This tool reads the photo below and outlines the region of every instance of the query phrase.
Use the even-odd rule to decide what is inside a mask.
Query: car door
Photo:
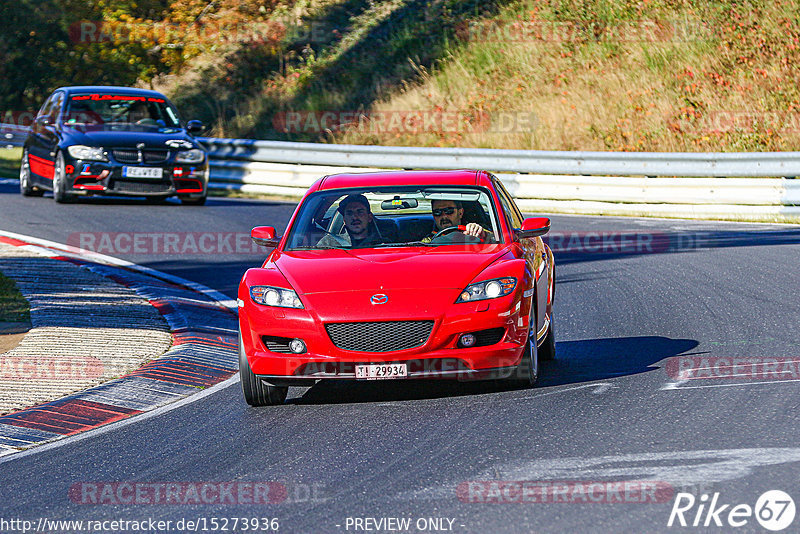
[[[43,185],[48,188],[52,187],[55,158],[55,151],[59,140],[57,123],[64,100],[64,95],[63,91],[57,91],[47,100],[40,110],[33,124],[28,146],[30,168],[33,182],[39,185]]]
[[[532,238],[520,239],[519,243],[522,254],[527,263],[530,270],[534,277],[539,273],[536,282],[536,300],[537,318],[536,333],[541,332],[545,325],[549,286],[549,275],[550,271],[547,264],[548,259],[541,238]],[[511,196],[498,178],[493,178],[498,195],[508,218],[509,227],[516,229],[521,228],[524,217]]]

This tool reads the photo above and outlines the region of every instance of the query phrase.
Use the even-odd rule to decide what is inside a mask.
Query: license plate
[[[126,177],[149,178],[162,178],[163,174],[163,168],[134,167],[130,167],[126,166],[123,169],[123,176]]]
[[[395,364],[381,364],[355,365],[355,375],[357,379],[374,380],[390,379],[403,378],[408,376],[408,371],[407,364],[403,363]]]

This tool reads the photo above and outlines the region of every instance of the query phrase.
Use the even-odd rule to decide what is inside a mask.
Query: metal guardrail
[[[0,123],[0,147],[5,147],[9,148],[22,146],[29,131],[29,128],[10,124],[6,124]]]
[[[800,176],[800,152],[716,153],[579,152],[457,148],[395,147],[303,143],[233,139],[201,138],[201,142],[209,149],[212,159],[333,166],[390,168],[445,169],[459,168],[484,169],[499,172],[569,175],[669,176],[686,177],[769,177]]]
[[[760,153],[645,153],[538,151],[454,148],[396,147],[322,144],[211,138],[199,138],[209,151],[211,168],[210,188],[277,195],[299,198],[316,179],[327,174],[404,168],[427,169],[475,168],[496,172],[524,209],[535,211],[556,211],[577,213],[640,214],[680,217],[752,218],[772,220],[782,217],[800,217],[800,180],[785,179],[800,175],[800,152]],[[19,147],[28,129],[0,124],[1,140]]]

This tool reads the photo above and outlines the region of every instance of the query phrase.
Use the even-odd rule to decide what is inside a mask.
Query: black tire
[[[44,194],[43,190],[34,188],[31,177],[28,153],[27,149],[24,149],[20,166],[19,180],[20,182],[20,193],[24,196],[36,196],[40,197]]]
[[[539,356],[540,360],[545,361],[554,360],[556,357],[556,349],[554,331],[554,319],[551,311],[550,323],[546,337],[539,349]]]
[[[186,205],[197,206],[201,206],[205,205],[207,198],[206,194],[204,196],[197,198],[181,198],[181,203]]]
[[[263,406],[283,404],[288,392],[288,387],[283,387],[273,386],[265,384],[253,374],[246,356],[240,334],[239,339],[239,370],[243,394],[246,402],[252,406]]]
[[[536,345],[535,328],[536,323],[534,319],[531,324],[533,325],[523,352],[523,356],[519,365],[509,379],[514,386],[521,388],[530,388],[534,386],[538,380],[539,372],[539,361],[538,350]]]
[[[70,202],[73,198],[73,196],[66,192],[67,185],[66,180],[65,166],[63,153],[59,151],[56,157],[53,180],[53,197],[57,203],[65,203]]]

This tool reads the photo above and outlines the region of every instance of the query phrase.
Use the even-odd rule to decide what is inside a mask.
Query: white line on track
[[[62,255],[109,265],[124,267],[179,284],[204,294],[210,298],[233,310],[238,310],[236,301],[223,294],[204,285],[127,261],[48,240],[0,230],[0,236],[16,239],[45,247],[39,252],[45,252],[49,255]],[[29,449],[19,451],[15,449],[8,451],[0,450],[0,463],[4,463],[59,447],[108,432],[122,427],[160,415],[200,400],[232,385],[239,383],[239,375],[237,374],[230,378],[196,394],[191,395],[180,400],[144,413],[140,414],[75,435],[48,443],[33,446]]]
[[[201,284],[173,275],[117,258],[44,239],[0,230],[0,235],[40,245],[48,249],[55,250],[61,255],[117,266],[128,268],[185,286],[202,293],[232,310],[238,310],[236,301],[221,293]]]

